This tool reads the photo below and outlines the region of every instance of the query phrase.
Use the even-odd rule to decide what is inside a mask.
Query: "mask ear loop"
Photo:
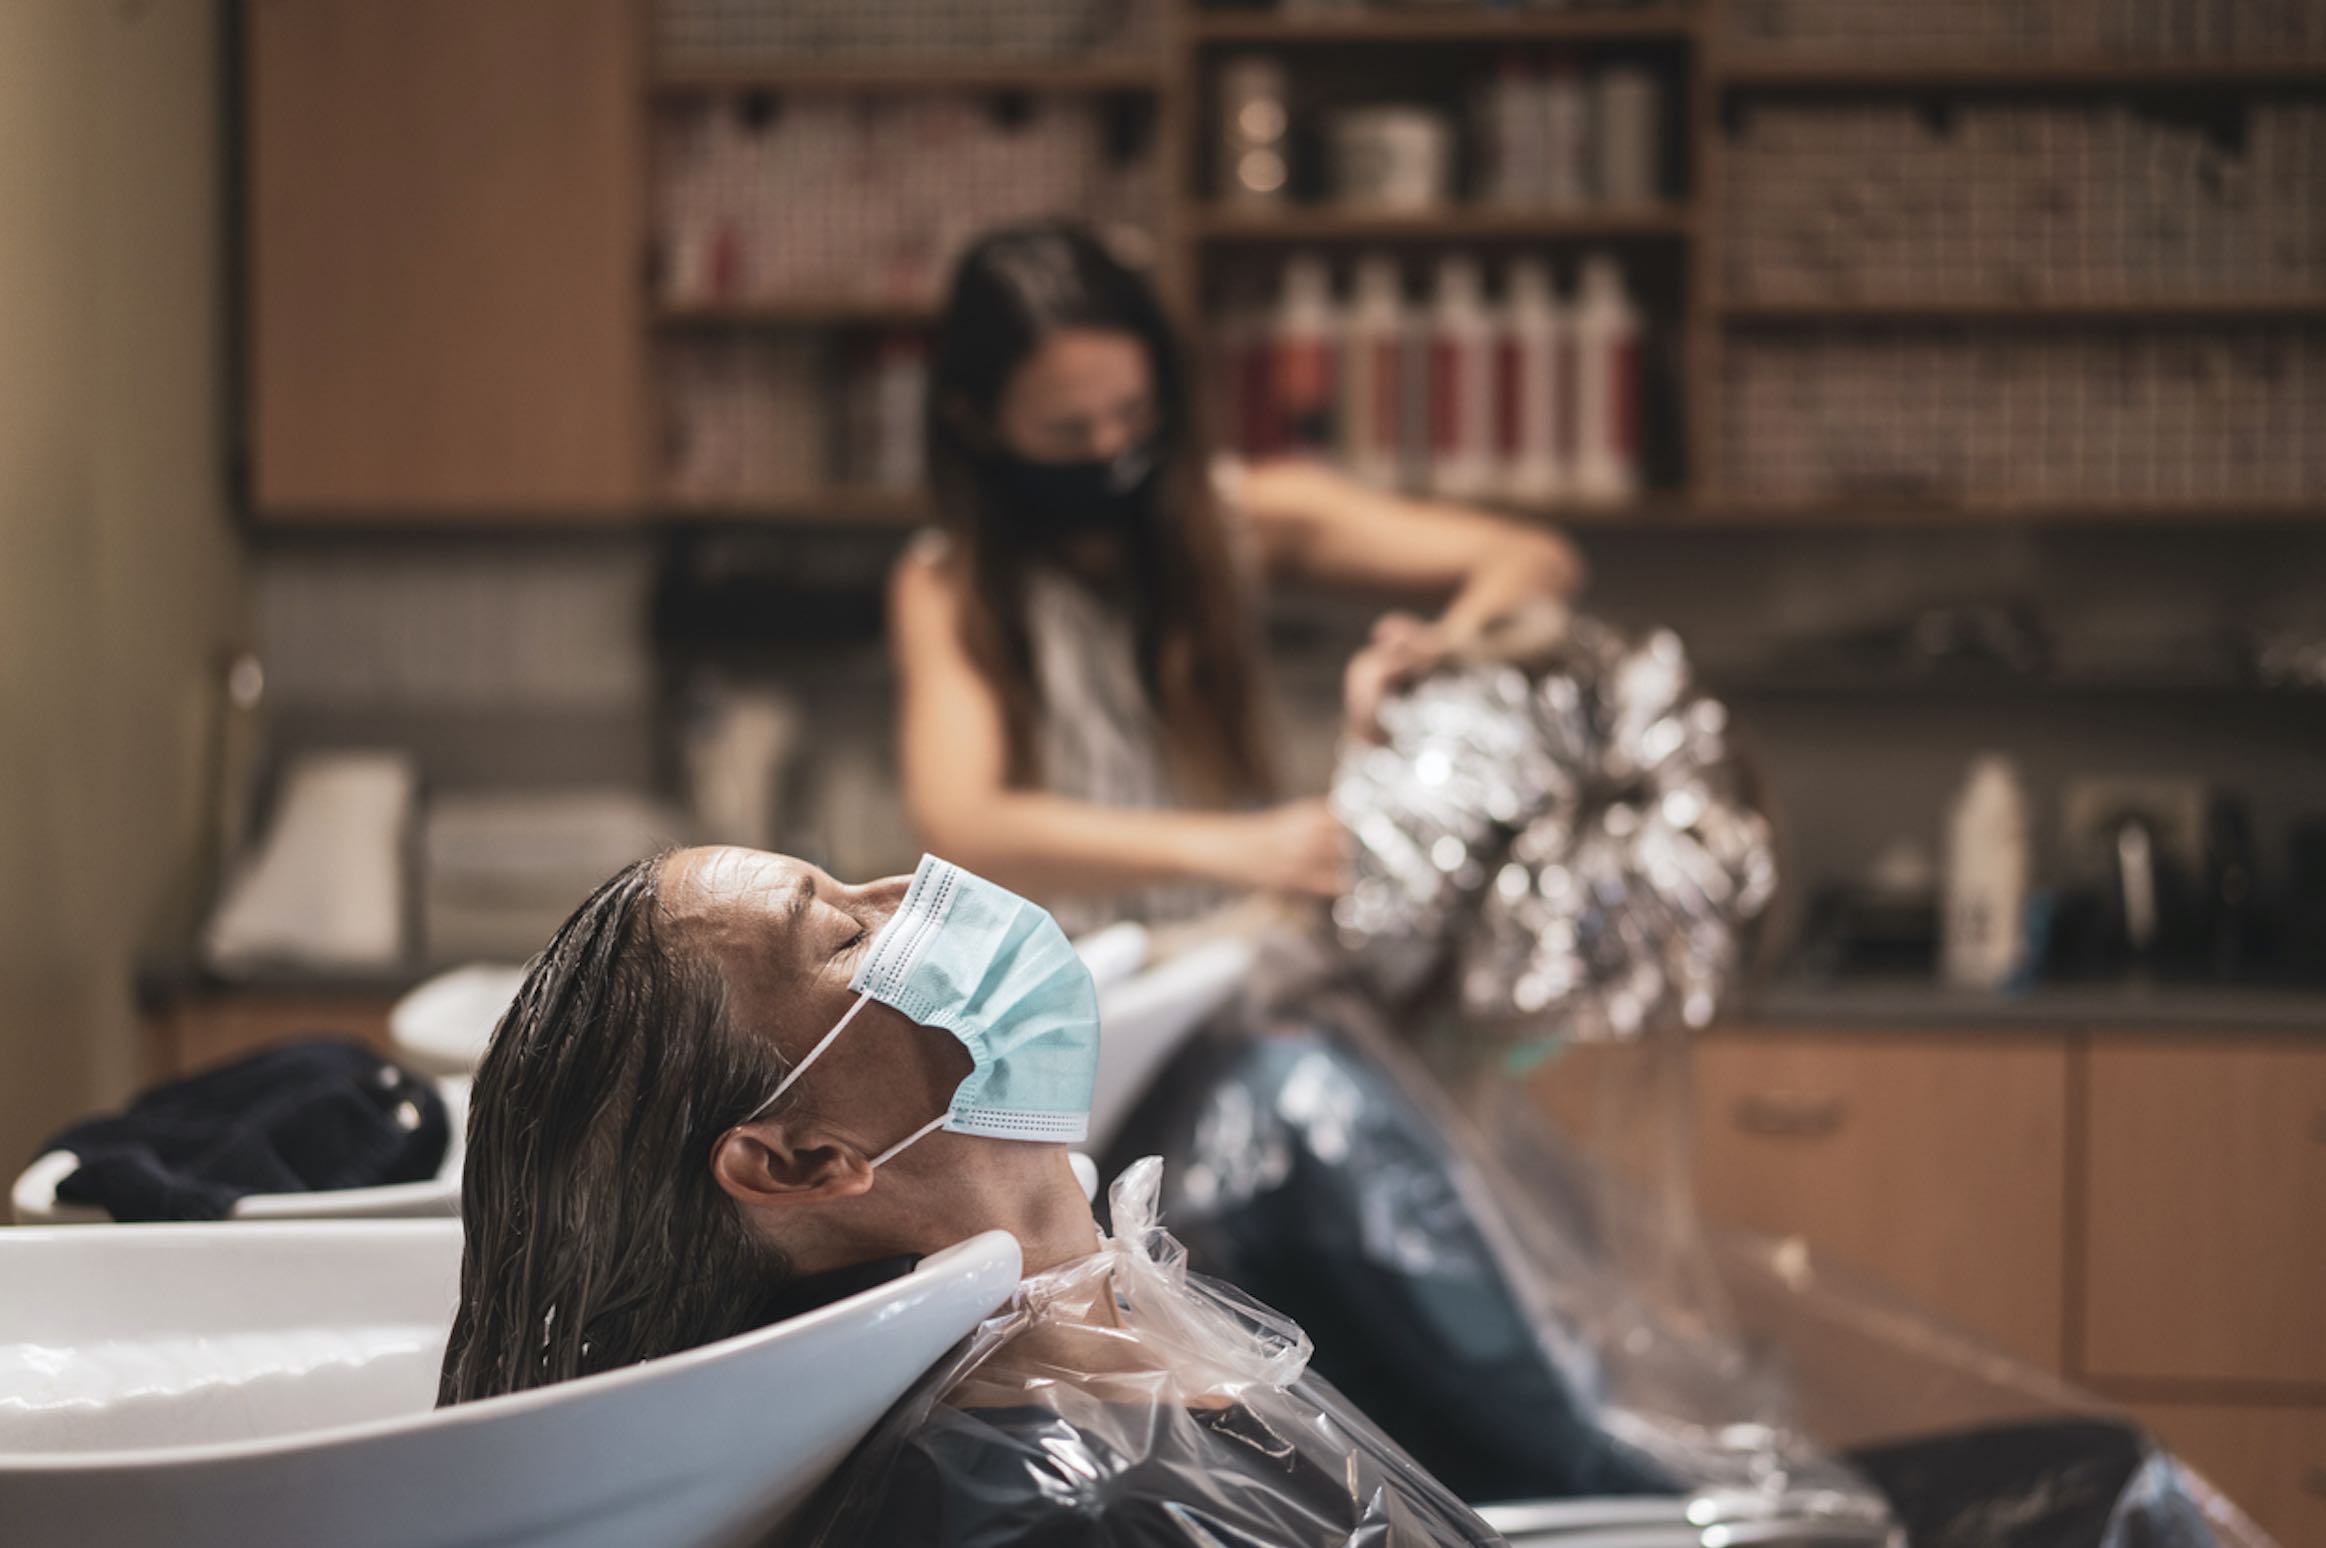
[[[756,1120],[777,1102],[784,1094],[818,1059],[864,1007],[871,997],[870,990],[860,992],[856,1001],[825,1035],[787,1074],[771,1094],[741,1122],[748,1123]]]
[[[876,1169],[903,1151],[943,1126],[951,1116],[947,1111],[925,1125],[903,1140],[890,1147],[871,1160],[870,1167]]]

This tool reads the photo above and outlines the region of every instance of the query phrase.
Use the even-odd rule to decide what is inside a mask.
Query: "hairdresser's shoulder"
[[[957,588],[965,569],[965,554],[952,535],[933,527],[920,530],[901,550],[891,570],[891,600],[904,599],[908,591],[934,589],[951,593]]]
[[[1362,497],[1365,488],[1340,471],[1306,458],[1278,458],[1247,465],[1241,473],[1236,503],[1243,515],[1265,526],[1282,521],[1303,522],[1331,516],[1347,506],[1353,497]]]
[[[898,573],[923,570],[942,574],[959,561],[959,546],[951,534],[937,526],[924,526],[917,530],[899,553],[896,568]]]
[[[960,548],[950,535],[935,529],[926,529],[908,543],[891,568],[887,590],[891,627],[921,622],[950,622],[958,617],[963,573]]]

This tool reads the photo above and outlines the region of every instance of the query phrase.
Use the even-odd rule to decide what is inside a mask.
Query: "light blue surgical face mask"
[[[952,1033],[971,1053],[975,1068],[957,1087],[947,1112],[873,1159],[875,1168],[936,1129],[999,1138],[1067,1143],[1085,1138],[1099,1059],[1096,986],[1063,931],[1045,909],[953,864],[925,855],[897,912],[876,934],[850,986],[859,998],[753,1113],[758,1118],[825,1052],[869,1001],[878,1000],[921,1025]]]

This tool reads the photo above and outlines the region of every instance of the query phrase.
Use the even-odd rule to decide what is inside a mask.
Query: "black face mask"
[[[1033,460],[1006,453],[989,453],[984,462],[1004,506],[997,514],[1035,536],[1048,540],[1125,531],[1141,512],[1157,484],[1163,457],[1162,438],[1154,435],[1111,458],[1057,462]]]

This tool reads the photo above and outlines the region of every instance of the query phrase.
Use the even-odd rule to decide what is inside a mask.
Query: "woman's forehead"
[[[814,892],[815,868],[793,857],[745,848],[720,846],[682,850],[664,859],[660,890],[679,914],[698,909],[724,909],[739,906],[785,909]]]
[[[1013,386],[1033,404],[1143,391],[1148,387],[1151,373],[1146,347],[1136,335],[1119,330],[1070,329],[1051,335],[1021,369]]]

